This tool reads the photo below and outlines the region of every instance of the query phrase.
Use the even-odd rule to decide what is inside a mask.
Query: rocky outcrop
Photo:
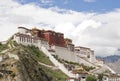
[[[37,60],[35,60],[32,56],[31,58],[31,54],[29,54],[23,50],[23,51],[18,50],[18,54],[17,52],[16,56],[17,54],[20,59],[18,61],[18,59],[16,60],[15,58],[7,57],[7,52],[4,56],[6,56],[6,58],[3,59],[0,63],[0,71],[1,79],[0,81],[7,81],[5,80],[10,81],[49,81],[53,80],[49,77],[47,75],[38,63]]]
[[[113,63],[107,63],[108,66],[113,69],[116,73],[120,74],[120,68],[119,70],[120,66],[120,60],[117,61]]]

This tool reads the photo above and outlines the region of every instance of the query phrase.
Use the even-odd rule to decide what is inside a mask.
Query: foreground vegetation
[[[53,63],[48,59],[50,58],[46,56],[43,52],[39,50],[40,49],[34,46],[24,46],[25,49],[29,51],[27,52],[33,56],[31,57],[33,57],[39,61],[45,64],[49,65],[53,65]]]
[[[22,46],[19,48],[23,47],[21,48],[24,50],[18,51],[18,54],[20,58],[21,64],[23,64],[24,67],[25,65],[26,73],[30,73],[28,75],[31,79],[31,81],[38,81],[36,80],[43,81],[65,81],[68,77],[63,73],[59,70],[52,70],[52,69],[38,64],[38,60],[39,61],[46,64],[53,65],[49,59],[49,58],[45,56],[43,52],[39,51],[39,49],[33,46]]]
[[[0,42],[0,52],[8,48],[8,45],[6,44],[1,44]]]
[[[12,65],[12,67],[16,66],[16,70],[17,68],[19,72],[18,71],[21,81],[67,81],[65,80],[69,77],[64,74],[64,73],[57,69],[53,69],[39,64],[38,62],[40,62],[47,65],[54,66],[52,62],[48,59],[50,58],[46,56],[43,52],[39,50],[40,49],[34,46],[26,46],[19,44],[18,45],[15,41],[11,40],[10,40],[6,43],[8,44],[2,45],[4,44],[0,44],[0,51],[2,51],[8,49],[10,49],[5,53],[9,52],[9,53],[18,55],[19,59],[17,63],[16,61],[16,65],[13,66],[9,60],[8,63],[10,62],[11,66],[10,64],[10,68]],[[0,74],[0,80],[4,79],[3,75]],[[12,73],[12,77],[15,76],[13,77],[17,77],[17,74],[16,76],[13,74]],[[2,62],[6,61],[5,62],[9,59],[11,58],[7,58],[7,59]],[[7,80],[10,81],[12,80]]]
[[[86,79],[86,81],[97,81],[97,78],[93,75],[89,75]]]
[[[51,76],[52,80],[53,81],[67,81],[65,80],[69,77],[68,76],[64,74],[64,73],[59,70],[53,70],[49,68],[42,66],[42,69],[43,67],[46,74],[47,72],[48,76]]]

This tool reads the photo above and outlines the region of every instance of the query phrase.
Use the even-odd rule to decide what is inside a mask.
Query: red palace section
[[[49,44],[50,45],[54,45],[58,46],[65,47],[64,33],[63,35],[63,33],[59,33],[54,31],[48,30],[41,30],[34,28],[31,30],[33,35],[47,40]]]

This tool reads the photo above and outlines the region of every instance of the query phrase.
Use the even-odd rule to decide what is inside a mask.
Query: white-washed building
[[[18,44],[29,45],[33,45],[40,48],[41,50],[41,46],[44,46],[51,54],[56,55],[61,59],[68,60],[66,61],[76,62],[82,64],[80,63],[90,66],[95,66],[91,63],[94,63],[96,61],[94,53],[94,51],[89,48],[78,46],[80,47],[74,47],[74,44],[72,44],[72,40],[67,38],[65,40],[64,38],[64,34],[60,33],[57,33],[53,31],[40,30],[35,28],[36,29],[28,29],[24,27],[18,27],[18,31],[15,35],[14,33],[14,39]],[[59,38],[59,42],[58,40]],[[61,41],[63,42],[60,42]]]
[[[76,47],[75,48],[75,52],[77,55],[78,56],[85,59],[86,60],[87,60],[93,63],[96,62],[96,57],[95,59],[94,51],[89,48],[85,47],[78,46]]]
[[[15,41],[19,44],[28,45],[33,45],[37,47],[41,48],[42,45],[46,47],[47,49],[49,47],[48,42],[47,40],[34,36],[32,36],[31,30],[28,29],[24,27],[18,27],[18,33],[14,34],[14,37],[13,37]]]
[[[107,76],[104,76],[103,81],[120,81],[120,76],[116,75],[111,75]]]

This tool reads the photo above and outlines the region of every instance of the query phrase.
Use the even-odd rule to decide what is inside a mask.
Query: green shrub
[[[14,73],[12,73],[10,74],[13,79],[16,75],[15,73]]]
[[[97,81],[96,77],[92,75],[89,75],[86,79],[86,81]]]
[[[100,74],[98,74],[98,79],[99,81],[103,81],[103,78],[104,74],[102,73]]]
[[[1,44],[0,47],[0,52],[8,48],[7,44]]]
[[[3,78],[3,76],[4,75],[0,74],[0,78]]]
[[[49,60],[49,56],[48,58],[42,51],[40,51],[38,47],[32,46],[28,46],[26,47],[25,45],[25,48],[26,52],[27,52],[32,55],[33,58],[36,59],[41,62],[49,65],[53,65],[53,63]]]

